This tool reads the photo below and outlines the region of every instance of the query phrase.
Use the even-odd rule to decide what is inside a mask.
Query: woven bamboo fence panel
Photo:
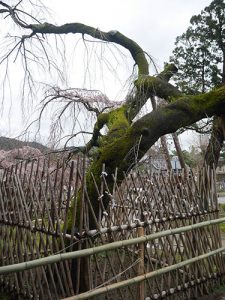
[[[94,216],[97,228],[89,228],[89,219],[92,209],[85,183],[86,158],[79,158],[69,162],[62,160],[55,161],[56,168],[51,168],[48,160],[35,160],[23,162],[4,171],[0,183],[0,266],[8,265],[35,259],[53,254],[93,247],[120,240],[131,239],[136,237],[218,218],[219,213],[216,192],[214,171],[204,168],[194,173],[187,174],[139,172],[128,174],[122,182],[118,183],[115,169],[113,189],[107,186],[107,175],[103,169],[100,186],[95,186],[98,193],[99,214]],[[0,276],[1,290],[12,293],[17,299],[61,299],[80,293],[80,283],[85,282],[86,289],[90,290],[127,279],[190,259],[221,247],[221,238],[218,225],[213,225],[188,232],[159,238],[150,242],[108,251],[72,261],[65,261],[17,273]],[[222,253],[173,271],[147,280],[143,284],[124,287],[95,298],[97,299],[190,299],[208,293],[222,281],[224,274],[224,261]],[[82,221],[79,228],[72,227],[71,231],[67,229],[68,210],[81,189],[83,191],[82,203],[79,207]],[[104,207],[102,197],[107,194],[110,200],[108,207]]]

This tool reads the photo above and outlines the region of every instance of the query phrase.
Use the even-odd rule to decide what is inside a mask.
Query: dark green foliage
[[[13,298],[9,297],[11,296],[7,294],[3,292],[4,293],[0,293],[0,300],[10,300]]]
[[[190,25],[186,32],[177,37],[171,61],[175,63],[178,68],[178,73],[174,76],[174,80],[182,91],[183,92],[189,94],[203,93],[225,82],[225,5],[224,0],[215,0],[198,15],[193,16],[190,21]]]

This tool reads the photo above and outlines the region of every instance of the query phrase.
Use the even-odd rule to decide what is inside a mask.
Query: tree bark
[[[167,145],[166,136],[162,136],[160,139],[161,143],[165,158],[166,162],[167,168],[169,171],[172,170],[172,166],[169,153]]]
[[[186,175],[187,174],[187,170],[186,165],[184,159],[184,158],[180,144],[179,139],[177,133],[173,133],[172,135],[174,142],[174,143],[176,150],[181,166],[181,167],[184,171]]]
[[[203,118],[207,115],[209,117],[220,113],[225,108],[225,87],[220,88],[205,94],[193,96],[186,96],[176,100],[166,106],[160,108],[144,116],[132,124],[126,123],[126,111],[122,109],[122,112],[114,111],[112,124],[108,134],[101,142],[99,149],[98,157],[93,161],[87,174],[87,188],[94,211],[98,216],[98,196],[92,178],[91,173],[95,176],[97,184],[100,184],[100,179],[103,163],[105,166],[105,170],[108,175],[107,180],[108,185],[112,187],[113,183],[112,175],[117,167],[119,180],[123,178],[123,172],[127,172],[136,161],[140,159],[155,142],[162,136],[166,134],[176,132],[176,130],[194,123]],[[93,219],[90,215],[90,224],[91,228],[96,227]],[[104,198],[104,205],[107,207],[109,199],[106,195]],[[75,217],[71,215],[71,218]]]
[[[224,115],[220,117],[214,117],[213,124],[213,126],[209,142],[207,148],[204,160],[206,164],[210,166],[210,168],[215,168],[217,167],[220,155],[220,152],[223,146],[223,143],[225,139],[225,115]]]

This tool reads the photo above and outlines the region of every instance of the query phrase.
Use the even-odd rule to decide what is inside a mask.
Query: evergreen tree
[[[185,33],[177,37],[175,44],[176,46],[173,52],[173,55],[170,60],[175,63],[178,68],[178,72],[174,78],[174,80],[182,91],[189,94],[203,93],[225,82],[225,5],[224,0],[215,0],[198,15],[193,16],[190,21],[191,24]]]
[[[211,89],[225,84],[225,5],[224,0],[214,0],[198,15],[193,16],[190,21],[191,24],[185,33],[177,37],[171,61],[175,63],[178,68],[178,72],[173,78],[180,90],[185,93],[190,94],[195,94],[204,93]],[[214,117],[211,135],[205,156],[206,163],[212,167],[217,165],[224,139],[224,131],[225,121],[224,114],[218,117]]]

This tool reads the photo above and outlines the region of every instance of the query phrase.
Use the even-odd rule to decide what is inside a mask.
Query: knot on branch
[[[169,81],[172,77],[174,75],[178,72],[178,69],[175,64],[172,63],[168,64],[169,63],[165,64],[164,70],[160,73],[157,77],[168,82],[169,82]]]
[[[115,36],[118,32],[117,30],[112,30],[107,33],[111,36]]]

